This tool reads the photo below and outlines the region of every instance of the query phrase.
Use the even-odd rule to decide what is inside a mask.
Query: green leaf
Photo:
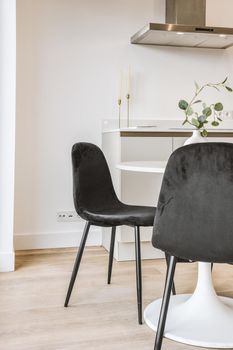
[[[179,104],[179,108],[183,110],[186,110],[188,106],[188,102],[184,100],[180,100],[178,106]]]
[[[222,83],[223,84],[225,84],[228,79],[228,77],[226,77]]]
[[[208,135],[208,133],[206,129],[204,129],[201,133],[201,134],[203,137],[207,137]]]
[[[210,124],[212,124],[212,126],[216,127],[217,125],[218,127],[219,123],[220,122],[214,121]]]
[[[192,108],[190,107],[188,107],[186,111],[187,116],[191,116],[194,112]]]
[[[202,111],[203,115],[206,115],[204,116],[209,117],[212,113],[212,111],[210,107],[206,107],[203,111],[203,113]]]
[[[191,120],[193,125],[197,127],[198,128],[200,124],[198,120],[194,118],[191,119],[193,120]]]
[[[223,106],[222,103],[218,102],[220,103],[216,103],[214,106],[215,111],[219,111],[218,112],[223,110]]]
[[[230,92],[232,92],[233,90],[231,87],[225,86],[226,89]]]
[[[202,115],[198,117],[198,121],[201,123],[204,123],[205,122],[207,117],[204,115]]]
[[[196,100],[196,101],[192,103],[195,104],[202,102],[202,100]]]
[[[196,89],[197,90],[199,90],[199,86],[197,82],[195,81],[194,81]]]

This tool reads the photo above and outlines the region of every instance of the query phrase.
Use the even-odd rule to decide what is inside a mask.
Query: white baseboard
[[[13,252],[0,252],[0,272],[9,272],[14,271],[15,267],[15,253]]]
[[[75,231],[70,231],[39,233],[30,234],[26,233],[14,234],[14,246],[15,250],[44,249],[55,248],[59,248],[76,247],[80,245],[81,238],[83,233],[82,228]],[[135,260],[135,246],[134,242],[122,242],[116,241],[115,248],[115,256],[116,260],[120,261]],[[110,243],[106,240],[102,240],[102,229],[93,225],[90,229],[87,241],[87,246],[99,246],[103,245],[108,251]],[[151,242],[141,242],[141,253],[142,259],[156,259],[163,258],[164,254],[160,251],[153,248]],[[14,259],[4,257],[4,261],[9,260],[4,269],[8,266],[8,271],[12,271],[9,268],[13,269],[14,263]],[[108,241],[110,238],[110,233],[108,236]]]
[[[75,231],[54,232],[40,233],[29,234],[27,233],[14,234],[14,244],[15,250],[43,249],[56,248],[76,247],[80,245],[81,238],[83,233],[82,229]],[[102,246],[102,233],[100,228],[96,227],[92,227],[91,226],[86,245],[93,246]]]

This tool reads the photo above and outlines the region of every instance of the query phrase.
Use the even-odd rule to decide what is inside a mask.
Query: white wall
[[[5,272],[14,270],[13,230],[14,212],[14,174],[15,152],[15,99],[16,77],[16,5],[15,0],[0,0],[0,272]]]
[[[16,247],[31,247],[51,245],[70,245],[76,243],[76,230],[80,235],[81,224],[73,223],[65,224],[56,222],[56,210],[73,209],[70,152],[72,144],[79,141],[101,142],[101,118],[117,118],[117,100],[119,73],[122,67],[126,68],[130,64],[133,72],[132,95],[132,118],[180,118],[176,103],[181,97],[188,98],[193,91],[193,79],[201,82],[218,81],[228,76],[232,79],[232,51],[174,48],[133,45],[129,43],[130,36],[141,27],[158,16],[157,5],[163,9],[163,0],[18,0],[17,5],[17,140],[15,223]],[[233,26],[233,3],[228,0],[208,0],[208,22],[217,21],[223,25],[226,17],[227,24]],[[218,96],[213,90],[210,94],[210,99],[220,99],[224,101],[226,109],[233,109],[232,97],[225,95]],[[100,243],[101,236],[95,231],[90,243]],[[221,13],[217,6],[221,5]]]

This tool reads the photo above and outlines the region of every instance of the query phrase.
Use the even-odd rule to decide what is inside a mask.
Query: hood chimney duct
[[[205,26],[206,20],[206,0],[166,0],[166,23],[175,24],[191,25],[200,26]]]

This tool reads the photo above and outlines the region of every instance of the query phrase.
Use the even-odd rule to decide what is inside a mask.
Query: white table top
[[[148,173],[164,173],[167,162],[165,161],[130,161],[128,162],[122,162],[116,165],[116,169],[117,168],[124,171],[143,172]]]

